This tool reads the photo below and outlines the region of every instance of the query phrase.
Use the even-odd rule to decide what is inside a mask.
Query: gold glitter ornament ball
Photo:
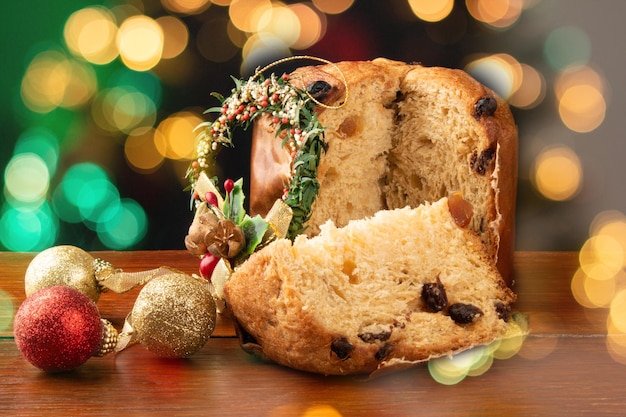
[[[61,285],[73,288],[88,296],[92,301],[97,302],[101,293],[101,289],[96,279],[94,269],[94,258],[82,249],[74,246],[63,245],[49,248],[36,255],[28,266],[25,276],[25,292],[27,297],[44,288]]]
[[[186,357],[196,352],[204,346],[215,328],[216,312],[216,306],[206,281],[183,274],[174,273],[155,278],[146,284],[139,294],[134,305],[131,315],[132,325],[138,341],[147,349],[158,356],[172,358],[179,358]]]

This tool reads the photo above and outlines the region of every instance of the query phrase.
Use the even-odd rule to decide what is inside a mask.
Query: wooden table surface
[[[176,416],[199,415],[232,416],[446,416],[573,416],[626,415],[626,366],[615,361],[606,349],[608,309],[585,309],[575,301],[570,290],[571,279],[578,266],[577,253],[520,252],[516,254],[515,276],[518,299],[515,309],[530,316],[531,331],[517,355],[505,360],[496,359],[489,370],[482,375],[467,377],[455,385],[440,384],[430,374],[426,365],[371,380],[360,377],[328,377],[300,372],[254,359],[240,349],[231,322],[220,318],[215,332],[204,348],[188,359],[160,359],[139,345],[117,354],[89,360],[75,371],[59,374],[47,374],[30,365],[20,354],[13,339],[11,317],[24,298],[23,279],[26,268],[34,254],[0,252],[0,298],[2,302],[0,338],[0,408],[4,415],[161,415]],[[99,252],[93,254],[128,272],[151,269],[164,264],[191,274],[197,271],[197,260],[183,251],[140,251],[136,252]],[[138,289],[125,294],[104,293],[98,303],[101,316],[110,319],[119,330],[137,295]]]

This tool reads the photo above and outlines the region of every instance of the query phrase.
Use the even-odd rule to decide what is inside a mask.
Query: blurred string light
[[[539,105],[545,99],[546,85],[545,80],[539,71],[527,64],[521,63],[509,54],[500,53],[488,55],[483,54],[470,58],[470,62],[465,66],[465,70],[475,78],[491,88],[508,101],[510,105],[524,109],[531,109]]]
[[[526,329],[524,324],[524,328],[511,328],[507,334],[508,337],[495,341],[488,345],[476,347],[452,356],[446,356],[429,360],[427,364],[429,373],[434,380],[444,385],[454,385],[459,383],[467,377],[472,377],[479,376],[487,372],[491,367],[495,360],[504,360],[509,359],[518,354],[526,339]]]
[[[589,236],[579,252],[579,267],[573,276],[571,282],[571,290],[574,297],[579,304],[586,308],[596,309],[600,308],[608,310],[607,323],[607,338],[606,343],[609,354],[618,362],[626,364],[626,215],[616,210],[607,210],[598,214],[591,223]]]
[[[102,65],[107,64],[114,60],[119,54],[115,44],[118,30],[115,17],[112,12],[104,7],[95,6],[76,11],[67,19],[64,29],[64,39],[67,46],[71,53],[82,58],[91,63]]]
[[[355,0],[313,0],[313,5],[319,10],[324,13],[329,14],[339,14],[344,12],[350,8],[353,4]]]
[[[161,81],[152,72],[139,72],[121,69],[112,75],[107,86],[99,91],[94,100],[91,107],[91,112],[93,119],[99,127],[108,132],[122,132],[128,134],[138,128],[150,129],[157,121],[157,111],[161,103],[162,93]]]
[[[409,5],[413,13],[420,19],[427,22],[438,22],[444,19],[452,12],[454,4],[454,0],[408,0]]]
[[[68,169],[53,193],[52,200],[55,213],[64,221],[70,223],[82,223],[95,232],[104,245],[113,249],[125,249],[136,245],[145,235],[147,231],[147,217],[143,209],[135,200],[120,198],[119,191],[102,168],[95,164],[86,162],[73,165]]]
[[[29,251],[52,245],[58,234],[58,222],[51,209],[46,199],[50,186],[50,180],[57,168],[56,164],[59,150],[57,138],[50,132],[44,129],[33,128],[26,131],[19,137],[12,156],[3,173],[4,186],[3,193],[5,203],[0,210],[0,243],[9,250],[16,251]]]
[[[466,6],[469,12],[474,19],[496,29],[506,29],[513,25],[519,18],[524,7],[524,0],[466,0]]]
[[[85,105],[93,96],[98,87],[95,73],[91,67],[66,55],[63,51],[52,49],[37,54],[29,64],[22,79],[20,92],[23,103],[31,111],[38,113],[47,113],[59,107],[71,109]]]
[[[549,199],[555,201],[564,201],[569,200],[576,196],[582,187],[583,171],[578,155],[570,148],[564,145],[553,145],[544,149],[538,154],[532,167],[530,177],[532,182],[540,194]]]
[[[171,12],[182,14],[190,14],[190,15],[202,13],[211,6],[211,1],[207,0],[162,0],[161,2],[164,7]]]
[[[558,113],[563,123],[572,131],[582,133],[591,132],[601,125],[605,117],[607,105],[606,87],[603,77],[591,67],[574,65],[564,68],[559,74],[554,85],[555,94],[558,102]]]
[[[162,27],[153,19],[147,16],[139,15],[126,19],[120,26],[116,38],[116,44],[119,51],[121,60],[128,68],[138,71],[146,71],[152,68],[158,64],[162,57],[164,38]]]

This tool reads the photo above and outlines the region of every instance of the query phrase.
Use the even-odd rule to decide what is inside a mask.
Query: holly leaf
[[[263,240],[263,238],[269,227],[269,224],[262,218],[258,215],[252,218],[247,215],[245,218],[239,225],[243,232],[245,239],[245,246],[240,254],[240,256],[246,257],[252,254]]]

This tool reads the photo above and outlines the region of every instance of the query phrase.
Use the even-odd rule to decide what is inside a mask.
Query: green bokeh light
[[[137,202],[131,199],[121,199],[119,203],[113,202],[101,215],[108,221],[99,222],[97,230],[99,238],[104,245],[112,249],[118,250],[122,250],[130,248],[140,242],[146,234],[147,230],[147,218],[144,210]]]
[[[545,41],[543,49],[544,57],[549,65],[555,70],[560,71],[569,66],[578,65],[584,65],[589,62],[591,55],[591,42],[588,36],[582,29],[571,26],[564,26],[555,29],[549,34]]]
[[[83,220],[92,230],[96,230],[96,224],[109,221],[111,219],[106,216],[107,208],[112,204],[119,204],[120,197],[118,189],[109,181],[105,179],[96,179],[83,184],[79,192],[78,201],[78,208]]]
[[[142,72],[133,71],[126,68],[124,68],[117,71],[111,76],[107,85],[108,88],[112,88],[119,87],[126,90],[130,88],[148,97],[149,99],[157,108],[160,107],[162,96],[162,87],[160,79],[150,71]]]
[[[79,163],[69,168],[65,174],[59,186],[63,191],[65,197],[69,203],[79,208],[80,208],[81,204],[85,204],[86,199],[81,198],[81,194],[91,182],[99,183],[102,181],[109,181],[108,176],[104,170],[96,164],[90,163]]]
[[[34,127],[29,129],[22,133],[18,139],[14,149],[14,154],[28,153],[32,153],[39,156],[47,166],[50,177],[54,176],[57,166],[59,155],[59,151],[58,140],[53,133],[47,129]]]
[[[0,241],[8,250],[24,252],[41,250],[53,245],[55,243],[58,233],[58,221],[46,201],[39,206],[33,207],[28,205],[24,206],[5,205],[4,209],[0,218]]]

